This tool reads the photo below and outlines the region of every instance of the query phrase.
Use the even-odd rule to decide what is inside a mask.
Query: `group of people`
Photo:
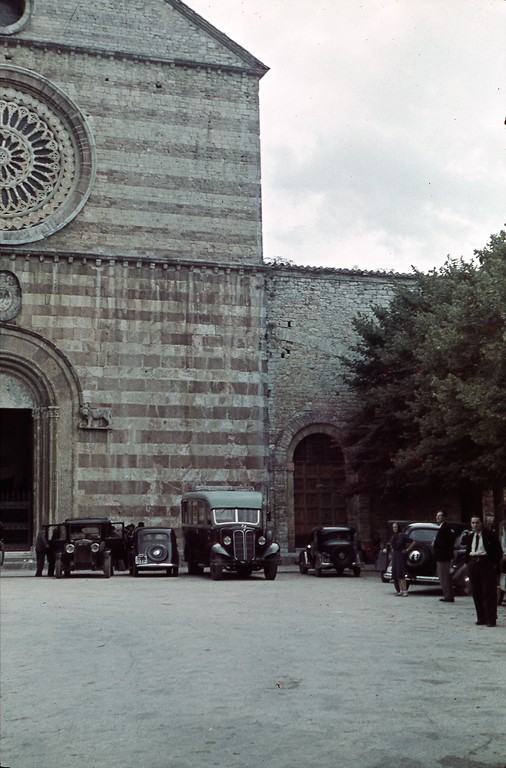
[[[467,538],[465,555],[477,619],[476,624],[495,628],[497,621],[497,588],[499,579],[506,581],[503,573],[506,569],[506,520],[501,524],[500,537],[493,531],[484,527],[482,516],[474,515],[470,521],[472,532]],[[450,567],[454,554],[455,534],[444,510],[439,510],[436,516],[436,522],[439,527],[433,544],[438,575],[443,595],[439,600],[447,604],[455,601]],[[396,587],[396,594],[403,597],[408,596],[406,576],[408,554],[415,547],[415,543],[401,529],[398,523],[393,523],[393,536],[390,542],[392,554],[392,579]]]

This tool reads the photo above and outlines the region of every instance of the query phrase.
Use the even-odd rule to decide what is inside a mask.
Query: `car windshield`
[[[233,523],[238,522],[258,525],[260,517],[260,510],[247,508],[215,508],[213,511],[216,524],[229,523]]]
[[[83,539],[87,539],[100,540],[100,525],[83,525],[81,526],[69,526],[69,538],[74,540]]]
[[[435,538],[437,531],[432,529],[415,529],[407,532],[410,539],[414,541],[425,542],[432,542]]]
[[[168,534],[160,532],[144,532],[142,537],[144,541],[166,541],[168,538]]]

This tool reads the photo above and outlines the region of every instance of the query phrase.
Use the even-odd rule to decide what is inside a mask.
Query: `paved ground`
[[[13,768],[251,768],[265,765],[281,768],[356,766],[360,768],[504,768],[506,764],[506,609],[500,606],[498,628],[476,627],[471,598],[458,598],[454,604],[441,604],[436,591],[413,588],[408,598],[397,598],[375,573],[364,573],[361,578],[302,576],[288,568],[272,583],[263,579],[211,581],[208,577],[132,577],[118,574],[108,581],[97,575],[67,579],[34,579],[28,571],[5,570],[0,579],[2,618],[1,677],[3,697],[1,766]]]

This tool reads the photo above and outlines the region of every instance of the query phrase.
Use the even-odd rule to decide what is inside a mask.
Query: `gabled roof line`
[[[187,19],[201,28],[238,56],[244,61],[248,71],[255,70],[262,77],[270,68],[264,64],[245,49],[211,24],[196,12],[180,0],[164,0],[168,3],[177,11],[184,15]]]

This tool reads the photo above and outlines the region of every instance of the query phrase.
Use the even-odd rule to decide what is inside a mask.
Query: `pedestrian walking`
[[[497,620],[497,580],[503,553],[498,537],[494,532],[484,527],[482,518],[476,514],[471,520],[471,527],[474,535],[468,537],[466,552],[466,557],[477,619],[476,624],[495,628]]]
[[[439,526],[433,545],[436,560],[437,574],[439,578],[443,595],[440,599],[441,602],[454,602],[454,594],[450,570],[451,561],[453,558],[453,552],[455,537],[455,532],[451,525],[447,522],[447,516],[445,510],[439,510],[436,515],[436,522]]]
[[[406,576],[408,551],[415,545],[407,534],[403,533],[399,524],[395,522],[392,527],[393,534],[391,538],[390,543],[392,554],[392,577],[396,590],[396,595],[406,597],[408,596]]]

